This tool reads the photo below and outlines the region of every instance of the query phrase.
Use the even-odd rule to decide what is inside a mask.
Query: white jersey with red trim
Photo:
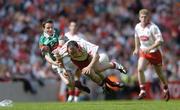
[[[162,35],[159,28],[158,27],[158,26],[151,22],[151,23],[147,25],[147,26],[143,28],[141,25],[141,23],[138,23],[135,27],[135,37],[138,37],[140,42],[140,49],[145,49],[151,46],[156,40],[161,41],[163,41]],[[158,47],[159,48],[152,49],[150,52],[150,53],[153,52],[154,52],[158,49],[160,48]]]
[[[99,46],[96,45],[84,40],[73,40],[77,42],[80,47],[81,49],[82,47],[82,56],[77,58],[73,58],[74,60],[81,61],[85,60],[87,58],[88,54],[93,56],[94,55],[95,55],[98,50]],[[67,51],[67,44],[70,40],[71,41],[70,39],[69,41],[65,43],[61,49],[59,51],[60,56],[63,57],[67,55],[68,54]]]
[[[74,39],[74,41],[76,41],[81,48],[82,48],[83,52],[82,56],[74,59],[78,61],[84,61],[82,60],[87,59],[88,55],[89,53],[89,55],[93,55],[97,52],[99,47],[98,46],[91,43],[83,39]],[[70,59],[68,55],[67,48],[67,44],[69,41],[73,41],[71,39],[65,43],[59,50],[59,54],[60,56],[63,60],[64,65],[67,71],[69,68],[69,70],[74,72],[71,73],[75,73],[74,70],[76,70],[74,67],[74,66],[70,60]]]

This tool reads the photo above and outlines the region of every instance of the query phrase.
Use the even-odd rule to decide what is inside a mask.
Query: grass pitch
[[[153,100],[147,101],[136,101],[138,100],[130,101],[125,101],[120,100],[116,101],[92,101],[73,103],[53,102],[35,102],[29,103],[31,102],[26,103],[14,102],[13,106],[11,107],[0,107],[0,110],[180,110],[180,100],[171,100],[168,102],[162,101],[164,100],[154,101]]]

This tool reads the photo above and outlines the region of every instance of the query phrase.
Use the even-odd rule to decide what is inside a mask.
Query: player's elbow
[[[163,39],[162,41],[161,39],[159,42],[159,45],[163,45],[164,43]]]
[[[163,45],[164,41],[162,40],[158,40],[157,39],[156,44],[158,44],[158,46],[159,46]]]

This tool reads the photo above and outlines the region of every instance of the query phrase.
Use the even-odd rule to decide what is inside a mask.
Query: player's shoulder
[[[149,26],[151,30],[160,28],[154,23],[152,21]]]
[[[139,29],[140,28],[141,28],[140,22],[135,25],[135,30]]]
[[[43,33],[40,35],[39,42],[40,43],[44,42],[45,38],[44,34]]]
[[[68,33],[67,31],[64,35],[67,37],[71,36],[70,35],[69,31]]]

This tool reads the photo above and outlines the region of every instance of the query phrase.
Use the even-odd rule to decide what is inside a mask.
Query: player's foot
[[[119,70],[121,73],[126,74],[127,74],[127,72],[126,68],[122,65],[116,62],[112,62],[115,64],[115,69]]]
[[[137,99],[139,100],[143,99],[146,95],[146,91],[145,90],[141,90]]]
[[[163,97],[167,102],[170,98],[170,92],[169,94],[168,86],[166,85],[164,85],[163,90]]]
[[[163,93],[163,99],[164,97],[165,101],[169,101],[170,97],[170,94],[168,89],[164,89],[163,91],[164,95]]]
[[[90,89],[86,86],[82,85],[80,81],[75,81],[75,87],[77,87],[79,89],[88,93],[90,93]]]

